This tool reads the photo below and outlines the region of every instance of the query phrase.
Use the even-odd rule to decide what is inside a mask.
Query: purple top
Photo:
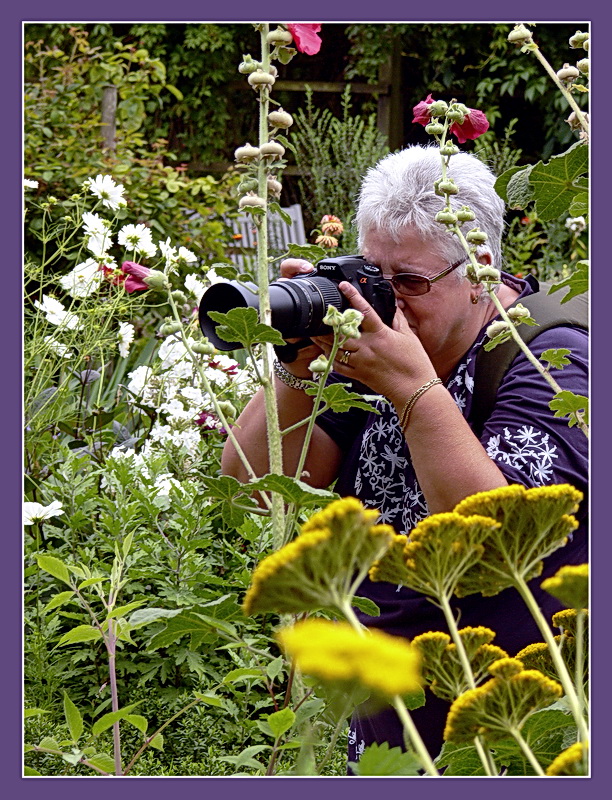
[[[587,560],[586,514],[587,510],[588,441],[578,427],[569,427],[566,419],[554,417],[548,406],[552,391],[522,353],[515,358],[501,383],[493,409],[479,439],[508,481],[528,487],[568,482],[586,494],[577,516],[581,524],[568,543],[546,559],[543,574],[529,584],[548,620],[562,606],[538,587],[543,579],[565,564],[581,564]],[[326,412],[319,417],[318,424],[345,452],[335,489],[341,496],[357,496],[367,506],[381,511],[380,521],[390,524],[400,533],[408,533],[418,521],[429,515],[426,502],[418,483],[394,406],[381,397],[374,403],[380,414],[354,409],[345,413]],[[522,600],[514,589],[508,589],[489,599],[477,594],[451,601],[454,610],[460,613],[460,627],[486,625],[497,633],[494,642],[513,656],[521,648],[542,638]],[[358,614],[364,624],[377,627],[392,634],[413,637],[428,630],[448,631],[442,612],[423,595],[409,589],[366,579],[357,594],[370,598],[380,607],[380,617]],[[588,334],[584,330],[564,325],[544,332],[531,341],[530,349],[537,355],[549,348],[568,348],[572,363],[561,370],[550,370],[562,387],[581,395],[588,395]],[[476,355],[487,338],[484,327],[445,385],[470,424]],[[371,741],[389,740],[392,746],[402,744],[401,727],[388,721],[378,730],[363,719],[350,731],[351,760]],[[428,694],[426,707],[411,713],[433,756],[440,750],[444,716],[448,707],[435,718],[434,707],[442,702]],[[504,282],[519,290],[522,297],[533,292],[528,284],[503,273]],[[347,380],[335,374],[333,380]]]

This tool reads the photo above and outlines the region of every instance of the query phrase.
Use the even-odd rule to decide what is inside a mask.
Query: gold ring
[[[339,360],[339,363],[343,365],[348,365],[349,363],[349,359],[352,351],[344,350],[342,355]]]

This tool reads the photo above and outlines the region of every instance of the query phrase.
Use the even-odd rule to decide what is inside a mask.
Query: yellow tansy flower
[[[586,776],[587,772],[585,768],[585,758],[587,747],[581,742],[577,742],[565,750],[551,762],[546,771],[547,776]]]
[[[584,495],[568,483],[527,489],[520,485],[511,485],[475,494],[461,501],[454,509],[456,513],[466,515],[480,514],[496,519],[501,525],[487,538],[483,556],[458,582],[456,594],[462,596],[478,592],[486,596],[491,596],[516,583],[517,576],[526,581],[540,574],[542,569],[542,560],[556,549],[566,544],[568,535],[578,524],[575,518],[568,514],[577,510],[578,504]]]
[[[554,626],[561,629],[566,633],[568,632],[575,636],[577,632],[577,617],[578,617],[576,609],[569,608],[555,613],[552,617],[552,622]],[[582,609],[586,621],[588,618],[588,612],[586,609]],[[588,632],[588,627],[585,626],[585,633]]]
[[[589,592],[589,568],[588,564],[573,566],[569,565],[560,568],[556,574],[542,582],[541,587],[550,594],[557,598],[561,603],[569,608],[579,610],[588,608]]]
[[[361,634],[347,623],[330,621],[313,617],[281,630],[276,636],[284,652],[294,660],[297,668],[303,673],[313,676],[325,683],[358,683],[370,689],[374,694],[389,698],[418,690],[421,684],[419,669],[420,658],[417,650],[401,637],[392,636],[373,628]]]

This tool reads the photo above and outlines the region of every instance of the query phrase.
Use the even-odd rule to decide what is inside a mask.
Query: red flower
[[[292,35],[297,48],[299,51],[308,55],[313,55],[319,52],[322,42],[321,38],[317,35],[321,28],[321,24],[287,24],[287,28]]]
[[[458,142],[463,144],[469,139],[474,140],[487,131],[489,127],[489,123],[484,113],[476,109],[468,109],[468,113],[462,123],[455,122],[450,125],[449,129],[450,133],[457,137]],[[412,122],[427,125],[430,121],[430,117],[427,111],[427,107],[435,102],[430,93],[425,101],[421,101],[413,109],[414,116]]]

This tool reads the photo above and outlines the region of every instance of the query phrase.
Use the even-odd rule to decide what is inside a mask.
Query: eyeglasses
[[[384,276],[400,294],[408,296],[417,296],[425,294],[429,292],[431,288],[431,284],[435,282],[449,274],[465,262],[466,258],[464,257],[435,276],[430,278],[417,274],[408,272],[396,274],[388,278]]]

